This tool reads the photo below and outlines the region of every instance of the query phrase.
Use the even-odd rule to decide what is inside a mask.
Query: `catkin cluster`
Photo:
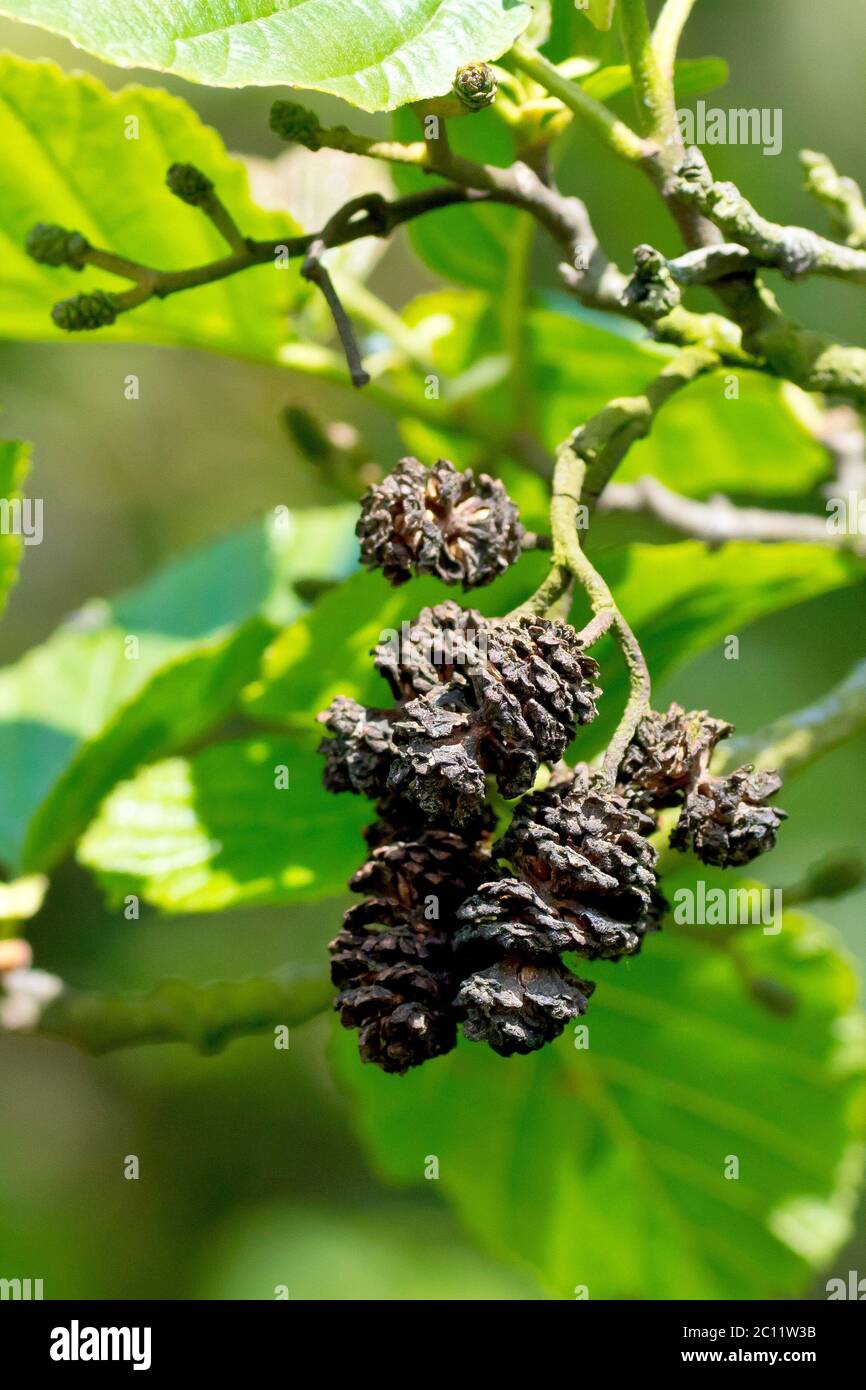
[[[714,747],[732,728],[702,713],[686,714],[677,706],[644,719],[624,757],[614,788],[584,763],[572,769],[561,760],[579,729],[597,714],[599,668],[570,624],[533,615],[492,618],[450,600],[429,608],[372,652],[373,665],[389,685],[393,702],[377,709],[340,696],[319,717],[327,735],[321,745],[326,789],[359,794],[376,805],[376,820],[366,833],[368,858],[349,885],[360,897],[330,948],[337,1009],[344,1025],[358,1030],[361,1058],[398,1074],[454,1048],[458,1031],[504,1056],[533,1052],[585,1011],[594,986],[571,971],[562,957],[617,960],[637,953],[646,934],[659,928],[666,907],[657,884],[657,852],[650,840],[660,811],[677,804],[683,808],[671,842],[713,864],[740,864],[772,845],[782,813],[765,805],[780,779],[744,768],[720,779],[707,770]],[[358,529],[363,560],[397,584],[420,572],[471,588],[486,583],[518,558],[523,530],[502,484],[441,461],[430,470],[409,458],[364,497]],[[508,826],[496,833],[504,802],[515,802]]]

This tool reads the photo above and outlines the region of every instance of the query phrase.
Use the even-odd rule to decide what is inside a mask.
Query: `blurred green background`
[[[275,1052],[270,1035],[235,1043],[218,1058],[202,1059],[183,1047],[153,1047],[94,1063],[61,1045],[4,1038],[0,1044],[0,1275],[44,1278],[46,1297],[270,1298],[281,1284],[296,1298],[514,1298],[543,1296],[529,1275],[496,1264],[467,1242],[431,1182],[408,1193],[390,1192],[370,1169],[348,1124],[346,1102],[329,1077],[325,1052],[330,1021],[320,1020],[293,1033],[289,1052]],[[36,465],[29,490],[54,518],[50,544],[30,551],[0,634],[0,662],[12,661],[88,598],[128,587],[179,553],[234,529],[281,503],[295,506],[333,500],[312,467],[292,450],[278,419],[284,405],[303,401],[329,419],[352,420],[383,465],[399,452],[394,424],[357,395],[293,378],[283,371],[184,352],[91,343],[44,346],[0,344],[2,434],[34,441]],[[805,145],[828,152],[840,169],[864,180],[862,56],[866,27],[860,0],[699,0],[683,46],[683,56],[723,55],[732,65],[729,87],[708,100],[727,106],[782,107],[785,141],[776,159],[738,146],[714,151],[716,176],[734,178],[777,220],[814,220],[816,211],[801,191],[797,150]],[[341,919],[340,901],[305,909],[229,913],[219,918],[125,921],[106,914],[86,876],[69,866],[58,876],[34,940],[38,963],[83,986],[142,987],[167,974],[199,979],[244,975],[286,959],[318,961]],[[712,707],[746,731],[822,693],[862,655],[865,629],[862,585],[792,609],[743,632],[739,663],[714,650],[681,671],[656,700]],[[773,882],[785,885],[822,854],[866,841],[866,739],[837,750],[785,791],[790,818],[772,861]],[[587,198],[602,239],[623,262],[637,239],[673,249],[672,234],[651,190],[596,147],[583,159],[584,135],[574,132],[561,178]],[[272,92],[211,90],[168,82],[222,133],[229,150],[264,156],[276,153],[266,122]],[[841,286],[817,280],[782,294],[790,311],[841,336],[862,339],[862,303]],[[112,87],[129,80],[47,35],[0,21],[0,46],[97,72]],[[396,305],[433,282],[400,240],[375,272],[372,287]],[[864,892],[821,909],[864,962]],[[830,1274],[866,1268],[866,1229],[838,1258]],[[122,379],[133,371],[141,380],[140,401],[125,401]],[[124,1156],[140,1157],[140,1181],[123,1179]],[[337,119],[338,103],[316,100],[322,116]],[[375,130],[377,119],[353,116],[353,125]],[[538,279],[551,282],[551,268],[539,258]],[[160,85],[152,73],[134,79]]]

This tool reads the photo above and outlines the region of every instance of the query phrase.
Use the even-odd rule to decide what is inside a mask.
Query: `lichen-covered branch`
[[[649,384],[643,394],[632,397],[623,397],[612,400],[575,433],[570,444],[579,453],[586,467],[586,477],[582,493],[582,501],[591,512],[623,458],[634,443],[648,434],[658,411],[676,393],[719,365],[719,357],[714,351],[701,347],[689,347],[679,352]]]
[[[45,1007],[33,1031],[43,1035],[62,1039],[91,1054],[100,1054],[141,1043],[186,1042],[207,1053],[218,1050],[235,1037],[283,1026],[298,1026],[330,1006],[332,993],[327,978],[319,972],[307,973],[287,969],[256,979],[198,985],[179,980],[165,980],[145,994],[81,992],[67,989]]]
[[[636,271],[622,286],[622,311],[646,324],[659,341],[701,344],[714,350],[722,362],[746,366],[793,382],[804,390],[837,395],[862,410],[866,405],[866,349],[844,345],[826,334],[812,331],[783,314],[771,292],[754,278],[755,261],[747,250],[743,258],[728,245],[687,254],[669,261],[651,246],[636,248]],[[731,317],[695,314],[681,306],[681,285],[708,284],[722,299]],[[721,272],[713,279],[712,267]]]
[[[800,770],[842,743],[866,730],[866,661],[861,661],[841,683],[814,703],[783,717],[756,733],[731,740],[718,754],[718,767],[721,771],[745,762],[754,763],[760,770],[776,769],[785,776]]]
[[[587,463],[579,448],[580,431],[562,444],[557,454],[550,510],[553,554],[550,575],[522,610],[556,615],[564,602],[564,617],[570,607],[572,582],[576,579],[586,594],[594,616],[592,622],[583,630],[584,640],[594,641],[607,630],[611,630],[621,650],[629,675],[630,694],[620,723],[606,750],[602,766],[602,775],[608,786],[613,786],[620,763],[640,721],[650,709],[651,685],[649,671],[639,643],[604,579],[588,558],[579,539],[580,513]]]
[[[631,484],[609,483],[599,504],[599,510],[650,515],[681,534],[715,547],[733,541],[755,541],[767,543],[798,542],[821,545],[866,557],[866,536],[833,532],[828,525],[828,518],[812,514],[739,507],[723,496],[716,496],[704,503],[672,491],[648,474]]]
[[[746,248],[760,265],[777,269],[790,279],[809,274],[824,275],[866,285],[866,251],[832,241],[806,228],[775,223],[761,216],[733,183],[714,181],[700,152],[692,148],[677,170],[679,196],[702,212],[726,237]]]
[[[804,188],[829,210],[834,230],[850,247],[866,249],[866,206],[861,189],[852,178],[838,174],[832,163],[825,155],[809,150],[802,150],[799,156],[805,172]]]

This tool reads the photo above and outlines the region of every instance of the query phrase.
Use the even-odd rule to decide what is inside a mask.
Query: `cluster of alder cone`
[[[448,600],[424,611],[399,636],[376,647],[372,662],[391,688],[394,706],[375,710],[340,696],[319,717],[329,735],[323,742],[325,788],[364,795],[376,804],[377,818],[365,833],[370,855],[349,884],[364,900],[352,907],[330,948],[337,1006],[344,1026],[358,1029],[361,1058],[397,1074],[454,1048],[459,1022],[467,1039],[486,1042],[502,1056],[535,1051],[585,1011],[593,986],[568,970],[561,956],[616,960],[639,951],[644,934],[658,929],[666,906],[657,885],[657,852],[650,840],[663,808],[681,807],[670,843],[712,865],[742,865],[773,846],[784,813],[765,804],[781,785],[778,775],[742,767],[722,778],[708,771],[714,747],[733,727],[702,712],[685,713],[678,705],[642,719],[612,787],[584,763],[571,768],[562,759],[577,730],[596,716],[599,669],[576,630],[564,622],[517,614],[494,620]],[[422,573],[468,588],[488,583],[519,557],[525,532],[502,483],[441,460],[429,469],[410,457],[365,496],[357,529],[363,562],[397,584]],[[509,825],[498,837],[493,787],[499,807],[518,798]],[[532,789],[549,772],[544,790]]]

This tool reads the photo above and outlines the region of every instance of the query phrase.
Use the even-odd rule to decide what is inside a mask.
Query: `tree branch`
[[[866,249],[866,207],[861,190],[853,179],[839,175],[829,158],[817,152],[803,149],[800,153],[800,159],[805,171],[804,189],[829,209],[834,228],[850,247]]]
[[[257,979],[196,985],[180,980],[165,980],[143,995],[65,990],[45,1007],[34,1029],[38,1034],[61,1039],[95,1055],[142,1043],[187,1042],[207,1053],[219,1050],[235,1037],[283,1026],[298,1026],[329,1007],[333,991],[324,974],[286,969]]]
[[[866,536],[837,534],[830,531],[827,517],[789,512],[737,507],[720,494],[705,503],[673,492],[651,476],[645,476],[631,484],[608,484],[598,508],[603,511],[650,515],[681,534],[715,547],[733,541],[755,541],[768,543],[791,542],[811,543],[852,552],[866,558]]]
[[[681,35],[696,0],[666,0],[653,29],[652,41],[658,63],[664,73],[673,79],[674,67]]]
[[[617,468],[633,443],[647,435],[658,411],[671,396],[720,364],[716,352],[700,347],[685,348],[668,362],[656,378],[651,381],[642,395],[613,399],[574,434],[571,443],[586,463],[587,473],[582,495],[584,503],[591,512]]]
[[[825,275],[862,285],[866,284],[866,251],[832,241],[806,228],[775,223],[763,218],[732,182],[714,182],[703,157],[693,148],[678,167],[678,193],[682,199],[698,209],[728,237],[748,250],[759,265],[780,270],[787,278],[797,278],[809,274]]]
[[[602,765],[602,775],[609,787],[614,785],[619,765],[640,721],[650,709],[651,685],[649,671],[638,641],[616,602],[606,582],[585,554],[579,539],[579,524],[582,493],[586,474],[586,459],[580,450],[579,442],[582,432],[578,432],[560,446],[557,454],[550,510],[553,553],[551,571],[537,593],[516,611],[566,615],[570,607],[572,579],[577,579],[587,595],[594,617],[583,631],[584,638],[594,641],[610,628],[620,648],[629,674],[630,694],[621,720],[607,748]]]
[[[380,194],[374,193],[357,198],[344,205],[329,221],[321,233],[310,246],[302,266],[301,273],[303,277],[320,288],[331,312],[345,353],[353,386],[360,388],[368,384],[371,378],[363,367],[360,352],[351,323],[322,259],[325,252],[335,246],[359,214],[364,214],[376,224],[383,226],[387,223],[386,201]]]

